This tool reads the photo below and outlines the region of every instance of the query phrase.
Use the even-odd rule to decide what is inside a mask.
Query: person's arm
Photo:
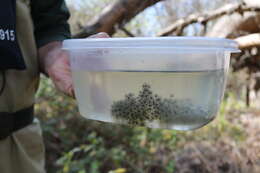
[[[42,71],[50,77],[54,83],[57,89],[70,96],[74,97],[74,94],[73,85],[70,67],[69,60],[69,56],[65,50],[64,52],[61,48],[62,44],[60,41],[55,41],[47,44],[39,48],[38,52],[40,63],[40,64]],[[105,33],[100,33],[95,35],[89,36],[92,38],[105,38],[110,37]]]
[[[62,41],[71,37],[69,25],[67,21],[68,21],[70,14],[66,5],[64,1],[65,0],[31,0],[31,15],[33,20],[34,26],[34,33],[36,40],[37,47],[39,48],[53,41]]]
[[[38,49],[38,54],[40,66],[40,70],[44,73],[51,78],[57,89],[70,96],[74,96],[72,78],[69,61],[69,57],[66,51],[61,50],[62,45],[62,41],[65,39],[70,38],[70,33],[69,26],[67,22],[69,17],[69,13],[64,1],[62,0],[31,0],[32,16],[34,22],[35,28],[35,36]],[[107,33],[101,33],[91,37],[108,37]]]
[[[73,91],[71,73],[69,63],[68,56],[65,52],[61,50],[62,42],[64,40],[70,38],[71,34],[70,33],[69,25],[67,21],[70,15],[65,3],[64,0],[31,0],[31,15],[33,20],[34,26],[34,33],[38,50],[38,55],[39,61],[40,71],[50,77],[54,83],[57,89],[68,95],[73,96]]]
[[[71,72],[69,62],[69,58],[67,52],[66,52],[61,49],[62,43],[61,41],[53,41],[39,48],[38,51],[39,62],[41,71],[51,78],[57,89],[67,95],[74,97],[74,93],[73,89]]]

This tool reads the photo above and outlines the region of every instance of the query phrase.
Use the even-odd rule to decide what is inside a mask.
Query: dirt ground
[[[219,137],[219,139],[213,142],[207,140],[203,141],[193,142],[186,144],[180,152],[175,154],[176,167],[175,169],[177,173],[260,173],[260,110],[256,109],[252,109],[244,112],[238,111],[234,111],[230,112],[230,114],[239,116],[232,116],[233,118],[227,121],[234,124],[239,124],[245,133],[245,139],[241,142],[237,142],[232,137]]]

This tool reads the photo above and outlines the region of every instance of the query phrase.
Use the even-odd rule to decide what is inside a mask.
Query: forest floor
[[[48,173],[146,173],[253,173],[260,173],[260,110],[257,103],[248,109],[243,102],[239,101],[233,97],[226,97],[223,101],[221,108],[217,117],[214,121],[200,129],[193,131],[180,131],[151,129],[138,127],[134,128],[86,120],[80,116],[73,100],[65,97],[49,87],[41,87],[36,106],[36,114],[41,121],[46,149],[46,168]],[[42,86],[49,86],[48,83]]]
[[[190,142],[184,144],[182,149],[177,153],[179,153],[176,157],[176,172],[181,173],[208,173],[212,172],[221,173],[259,173],[260,171],[260,110],[254,109],[248,109],[243,111],[239,110],[239,111],[234,110],[227,112],[227,120],[230,124],[223,130],[223,133],[218,135],[217,139],[211,140],[210,141],[208,137],[204,139],[200,138],[195,140],[190,140]],[[195,132],[199,135],[203,132],[199,132]],[[209,131],[207,135],[210,133]]]

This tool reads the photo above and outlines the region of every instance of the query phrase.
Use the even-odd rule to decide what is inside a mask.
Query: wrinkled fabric
[[[44,148],[41,129],[38,121],[35,119],[34,123],[16,132],[10,136],[3,140],[0,140],[0,172],[3,173],[45,173],[44,164]]]
[[[3,71],[9,69],[16,69],[23,70],[25,69],[25,65],[19,45],[17,41],[16,28],[16,0],[9,0],[7,1],[3,1],[1,2],[0,11],[0,70]]]
[[[11,69],[5,72],[5,88],[0,97],[0,112],[5,112],[12,113],[33,105],[35,101],[35,94],[38,88],[39,82],[39,67],[37,53],[37,47],[40,47],[52,41],[60,41],[70,37],[68,25],[66,22],[68,15],[66,11],[65,3],[61,0],[16,0],[16,22],[17,38],[24,60],[26,66],[26,70],[20,71]],[[44,166],[44,147],[39,123],[36,122],[14,133],[10,136],[3,140],[0,140],[0,173],[45,173]],[[0,87],[3,83],[3,79],[0,75]]]
[[[70,38],[70,32],[69,25],[67,21],[70,16],[68,9],[64,0],[31,0],[31,13],[34,25],[34,30],[36,41],[37,46],[38,48],[50,42],[55,41],[62,41],[62,40]]]

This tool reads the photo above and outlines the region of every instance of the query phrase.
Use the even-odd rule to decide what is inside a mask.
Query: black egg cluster
[[[130,93],[126,95],[124,100],[117,101],[112,104],[111,111],[112,116],[116,118],[117,119],[125,120],[128,124],[133,125],[141,125],[141,126],[145,125],[145,122],[150,121],[159,120],[161,121],[166,120],[171,116],[175,114],[176,114],[176,112],[173,108],[173,104],[174,105],[176,101],[175,102],[172,95],[169,99],[163,99],[159,96],[157,94],[153,94],[153,93],[149,84],[145,83],[142,86],[142,88],[137,97],[133,95],[135,94]]]
[[[111,107],[111,113],[113,117],[117,120],[122,120],[130,125],[135,125],[146,126],[145,122],[158,121],[164,124],[171,124],[175,122],[175,121],[188,122],[200,121],[213,114],[209,110],[209,108],[204,108],[197,106],[193,105],[191,101],[187,99],[183,100],[177,99],[172,95],[168,98],[163,98],[153,93],[149,84],[144,83],[137,97],[132,93],[126,94],[124,100],[120,100],[113,103]]]

